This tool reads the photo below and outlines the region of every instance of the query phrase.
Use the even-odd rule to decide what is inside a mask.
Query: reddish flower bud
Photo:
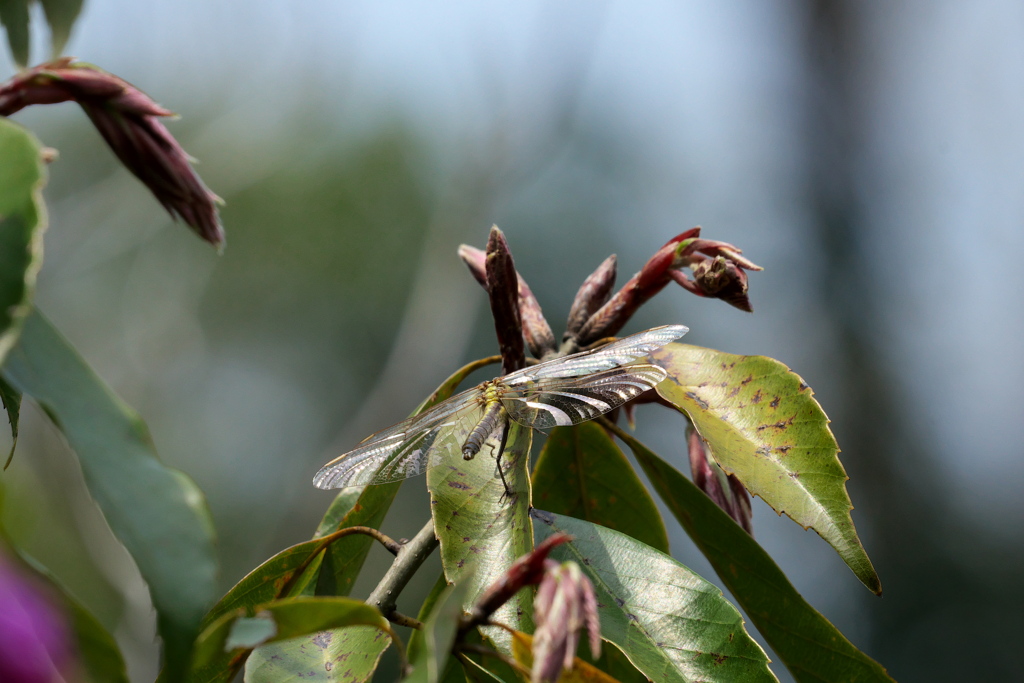
[[[694,233],[695,229],[683,233],[671,239],[649,259],[642,269],[629,280],[621,289],[587,320],[577,336],[579,346],[586,346],[604,337],[614,335],[622,329],[639,307],[659,292],[670,280],[670,269],[675,267],[677,245]]]
[[[29,105],[75,101],[81,106],[114,153],[129,170],[144,183],[174,219],[180,218],[205,240],[219,247],[225,240],[217,209],[221,200],[206,187],[190,165],[190,158],[157,118],[174,115],[130,84],[111,74],[68,57],[23,72],[0,86],[0,115],[8,116]]]
[[[478,625],[486,623],[492,613],[507,601],[521,589],[526,586],[539,584],[543,578],[548,555],[557,546],[570,540],[570,535],[563,533],[556,533],[546,539],[535,547],[533,551],[515,560],[503,576],[493,583],[480,597],[464,621],[463,630]]]
[[[595,658],[600,656],[601,639],[596,597],[591,583],[575,562],[566,562],[560,565],[549,559],[534,602],[534,617],[536,628],[533,638],[533,664],[531,680],[536,683],[557,681],[563,670],[572,670],[581,633],[585,629],[588,633],[591,652]]]
[[[485,265],[488,291],[500,351],[503,361],[503,372],[507,374],[525,366],[525,357],[522,321],[519,304],[519,285],[518,278],[508,246],[503,234],[496,226],[492,226],[488,242]]]
[[[557,349],[554,336],[538,302],[531,290],[520,274],[516,273],[517,281],[518,303],[521,319],[523,336],[533,355],[538,359]],[[488,284],[485,253],[468,245],[461,245],[458,250],[459,256],[466,264],[473,276],[485,289],[489,289]]]
[[[726,512],[745,530],[752,535],[752,512],[749,494],[735,475],[727,474],[713,459],[706,444],[696,430],[690,429],[688,433],[688,446],[693,482],[701,489],[722,509]]]
[[[576,335],[591,316],[597,310],[608,301],[616,278],[616,257],[613,253],[584,281],[577,294],[570,311],[566,328],[566,338]]]
[[[686,237],[676,245],[674,262],[669,274],[672,279],[689,291],[700,296],[720,299],[744,311],[753,312],[747,293],[748,285],[746,270],[759,271],[763,269],[741,255],[742,251],[731,244],[699,238],[700,228],[695,228],[685,233]],[[679,268],[690,267],[693,274],[693,279],[688,278]]]

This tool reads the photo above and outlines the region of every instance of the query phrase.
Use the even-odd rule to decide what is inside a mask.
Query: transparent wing
[[[314,485],[322,489],[342,488],[359,485],[388,483],[415,476],[438,464],[448,457],[461,457],[462,445],[483,414],[483,402],[479,388],[473,388],[457,395],[420,414],[370,436],[357,448],[334,459],[322,467],[313,479]]]
[[[531,383],[550,378],[563,378],[587,376],[599,371],[619,367],[646,357],[652,352],[681,337],[689,330],[685,325],[670,325],[655,328],[624,338],[595,350],[582,352],[536,365],[510,374],[500,379],[502,384],[514,388],[526,387]]]
[[[509,388],[502,391],[501,398],[503,405],[513,420],[523,425],[537,429],[545,429],[576,424],[593,419],[612,410],[653,387],[665,378],[667,374],[661,367],[644,363],[636,363],[629,365],[601,370],[582,377],[563,377],[541,378],[520,389]]]

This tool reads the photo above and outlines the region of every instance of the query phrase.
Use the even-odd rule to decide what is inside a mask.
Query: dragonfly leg
[[[511,498],[513,493],[504,476],[502,464],[502,458],[507,441],[509,429],[509,423],[506,418],[502,427],[502,434],[496,457],[496,464],[498,473],[504,486],[505,496]]]

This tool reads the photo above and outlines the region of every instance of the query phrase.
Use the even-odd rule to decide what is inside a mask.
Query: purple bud
[[[73,662],[73,649],[65,618],[54,605],[44,587],[19,570],[6,558],[0,555],[0,681],[7,683],[51,683],[56,680],[62,680],[61,673],[67,674]]]
[[[695,485],[706,493],[710,498],[752,536],[752,512],[749,495],[738,478],[731,474],[727,474],[713,459],[706,444],[696,430],[690,429],[687,438],[692,477]]]

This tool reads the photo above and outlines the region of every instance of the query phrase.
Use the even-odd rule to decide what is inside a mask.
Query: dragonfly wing
[[[370,484],[379,484],[397,481],[420,474],[443,461],[449,453],[460,453],[462,444],[483,413],[479,389],[471,389],[443,402],[426,412],[408,419],[369,437],[355,449],[334,459],[321,468],[312,481],[317,488],[328,489]]]
[[[500,379],[502,384],[514,388],[524,387],[533,382],[551,378],[565,378],[586,376],[596,372],[622,366],[647,357],[650,353],[683,336],[689,329],[684,325],[670,325],[655,328],[624,338],[595,350],[582,352],[536,365],[510,374]]]
[[[662,367],[644,363],[636,363],[594,372],[583,377],[553,378],[542,378],[521,389],[506,388],[502,391],[501,398],[503,405],[511,417],[520,424],[537,429],[545,429],[576,424],[596,418],[633,399],[662,381],[668,375]]]

